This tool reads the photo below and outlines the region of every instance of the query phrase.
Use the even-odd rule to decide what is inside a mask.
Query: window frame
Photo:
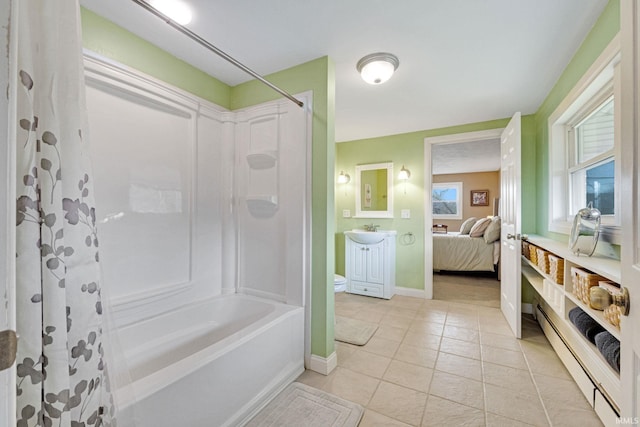
[[[571,181],[572,174],[581,171],[585,171],[607,161],[612,160],[617,163],[620,159],[616,155],[616,133],[615,128],[616,104],[613,84],[613,80],[604,86],[600,92],[586,103],[584,108],[570,119],[567,124],[567,138],[566,142],[568,151],[567,156],[568,161],[567,168],[568,199],[569,203],[567,207],[567,220],[572,222],[574,216],[578,210],[586,206],[586,202],[579,207],[574,205],[576,198],[576,189],[572,186]],[[587,160],[579,162],[579,142],[576,135],[576,128],[607,103],[612,100],[614,103],[614,146],[610,149],[599,154]],[[620,222],[615,220],[620,216],[617,187],[621,184],[614,178],[615,187],[614,188],[614,215],[608,215],[602,214],[602,224],[615,226]],[[615,168],[619,168],[618,164]]]
[[[601,235],[604,240],[616,244],[621,240],[620,229],[621,212],[620,193],[621,178],[620,171],[620,108],[621,90],[619,66],[620,58],[620,37],[616,36],[550,116],[548,120],[549,149],[548,170],[549,175],[548,188],[548,231],[569,235],[573,221],[572,206],[573,200],[571,192],[571,172],[596,164],[610,157],[615,161],[614,178],[615,182],[614,195],[614,215],[603,216],[601,230]],[[614,148],[583,163],[579,169],[573,161],[577,161],[577,141],[573,132],[573,128],[592,113],[611,97],[614,99]]]
[[[457,220],[461,220],[463,217],[463,182],[441,182],[437,183],[433,182],[431,191],[432,195],[432,207],[431,205],[432,217],[434,219]],[[457,214],[437,214],[433,212],[434,206],[433,191],[438,188],[448,189],[451,188],[455,188],[457,193],[456,201],[457,209]]]

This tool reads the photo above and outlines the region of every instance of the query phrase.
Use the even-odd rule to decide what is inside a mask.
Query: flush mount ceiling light
[[[149,0],[152,7],[181,25],[185,25],[191,22],[192,18],[192,13],[190,7],[185,2],[178,0]]]
[[[364,81],[370,84],[381,84],[387,81],[393,74],[399,65],[399,61],[397,57],[390,53],[379,52],[368,55],[359,60],[356,67]]]

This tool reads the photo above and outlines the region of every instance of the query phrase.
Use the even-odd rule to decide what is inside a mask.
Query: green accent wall
[[[336,272],[345,275],[345,244],[343,232],[372,222],[384,229],[397,230],[396,259],[396,286],[423,290],[425,277],[424,262],[424,237],[425,233],[424,216],[424,183],[425,173],[431,173],[430,167],[425,170],[424,159],[424,138],[501,128],[507,125],[509,118],[497,120],[381,137],[338,143],[336,150],[336,173],[343,171],[351,176],[351,181],[347,184],[335,184],[336,204]],[[355,214],[355,165],[393,161],[394,167],[394,219],[343,218],[343,210],[348,209],[351,215]],[[522,174],[523,214],[523,230],[535,229],[535,162],[523,162]],[[533,116],[523,116],[522,121],[522,159],[535,159],[535,124]],[[412,173],[407,183],[398,181],[397,176],[403,164]],[[400,219],[401,209],[410,209],[411,219]],[[411,238],[405,237],[410,232],[416,240],[411,243]]]
[[[334,298],[333,283],[334,261],[334,204],[333,169],[335,153],[334,123],[335,109],[335,78],[334,65],[328,57],[323,57],[265,77],[291,94],[313,91],[312,177],[311,269],[312,281],[311,297],[312,301],[311,353],[323,357],[327,357],[334,352]],[[255,80],[233,87],[227,85],[124,29],[82,7],[81,12],[84,47],[101,55],[135,69],[230,110],[234,110],[281,98],[279,94]]]
[[[85,8],[81,8],[81,16],[83,47],[105,57],[126,65],[142,72],[225,108],[230,109],[230,101],[231,87],[202,71],[190,65],[165,51]]]
[[[536,159],[536,168],[538,172],[535,187],[537,191],[535,208],[536,212],[536,233],[561,241],[568,241],[568,236],[549,232],[548,227],[549,195],[547,190],[549,183],[549,146],[548,123],[549,117],[606,47],[618,33],[620,29],[620,5],[619,0],[610,0],[600,16],[538,110],[535,114],[535,125],[536,149],[539,154]]]

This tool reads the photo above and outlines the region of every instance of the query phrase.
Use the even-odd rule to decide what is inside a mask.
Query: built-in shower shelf
[[[267,169],[275,166],[277,159],[277,153],[274,151],[265,151],[263,152],[258,152],[247,154],[246,158],[249,165],[252,169]]]
[[[255,216],[261,217],[270,216],[274,214],[277,210],[278,206],[277,196],[273,195],[255,195],[253,196],[247,196],[246,201],[248,209],[251,214]]]

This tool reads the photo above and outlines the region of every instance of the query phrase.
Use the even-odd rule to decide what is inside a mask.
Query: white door
[[[0,190],[0,331],[6,331],[15,330],[15,292],[13,268],[15,257],[14,233],[15,229],[15,188],[14,153],[12,145],[3,141],[15,141],[15,128],[9,124],[14,123],[15,113],[13,106],[15,98],[12,93],[16,86],[8,84],[16,73],[10,67],[15,65],[10,59],[15,50],[16,37],[14,32],[17,25],[10,25],[10,13],[15,15],[19,2],[8,0],[0,0],[0,27],[5,28],[11,28],[13,33],[9,38],[6,31],[2,31],[2,39],[0,43],[0,87],[5,88],[9,87],[9,99],[5,96],[0,97],[0,131],[2,135],[3,142],[0,146],[0,174],[3,178]],[[14,363],[10,368],[0,371],[0,426],[16,426],[15,391],[16,372]]]
[[[513,117],[503,132],[501,138],[501,170],[500,215],[502,220],[500,269],[501,277],[501,309],[515,336],[521,339],[521,244],[520,240],[521,228],[521,156],[521,115],[518,111]]]
[[[640,8],[635,1],[621,1],[621,21],[622,49],[621,72],[622,84],[620,109],[621,117],[621,189],[620,194],[624,195],[621,202],[622,232],[621,272],[622,286],[628,288],[631,301],[629,315],[621,318],[621,389],[623,398],[620,416],[631,424],[637,424],[640,415],[640,327],[640,254],[640,186],[637,173],[640,162],[638,146],[640,131],[637,126],[640,115],[638,88],[640,81],[640,37],[634,24],[640,17]]]

